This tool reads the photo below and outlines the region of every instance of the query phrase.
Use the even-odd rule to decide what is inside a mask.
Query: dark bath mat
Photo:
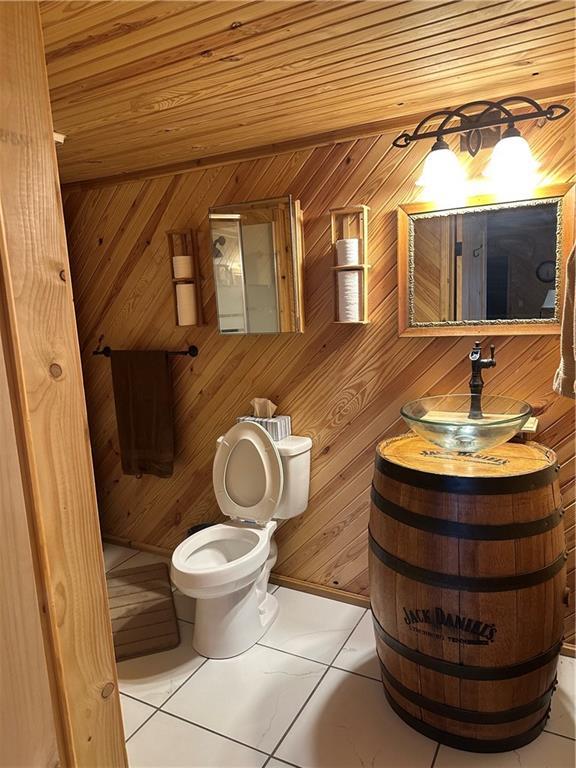
[[[123,570],[113,570],[107,574],[108,597],[116,660],[119,661],[171,649],[179,645],[180,640],[179,631],[167,565],[162,563]]]

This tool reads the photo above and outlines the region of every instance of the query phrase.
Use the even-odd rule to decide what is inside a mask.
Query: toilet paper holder
[[[368,310],[368,271],[370,267],[368,260],[368,233],[369,207],[364,205],[355,205],[344,208],[330,209],[331,229],[331,238],[333,254],[334,307],[335,317],[334,322],[341,324],[365,324],[369,323]]]

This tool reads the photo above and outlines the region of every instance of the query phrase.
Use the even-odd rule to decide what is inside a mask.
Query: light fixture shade
[[[495,146],[491,157],[484,174],[490,181],[496,194],[504,194],[508,196],[516,194],[529,194],[538,184],[538,163],[534,158],[527,141],[516,128],[512,127],[506,130],[499,142]]]
[[[458,204],[465,196],[465,190],[466,174],[456,155],[443,140],[437,139],[426,159],[420,176],[416,184],[423,188],[424,197],[439,204],[450,205]]]

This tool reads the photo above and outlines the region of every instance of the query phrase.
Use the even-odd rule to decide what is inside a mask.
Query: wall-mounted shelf
[[[368,324],[368,272],[370,268],[368,261],[368,224],[369,206],[357,205],[330,210],[331,226],[331,238],[333,254],[333,273],[335,322],[341,324]],[[337,241],[350,241],[348,245],[339,246],[344,250],[349,250],[339,257]],[[343,300],[346,293],[348,294],[348,301]],[[347,273],[352,273],[346,277],[342,276]]]
[[[203,312],[201,290],[201,278],[199,266],[198,248],[195,230],[190,229],[166,231],[174,295],[174,301],[176,324],[182,326],[203,325]]]

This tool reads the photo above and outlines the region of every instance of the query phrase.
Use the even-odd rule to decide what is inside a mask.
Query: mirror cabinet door
[[[298,202],[287,198],[219,207],[210,209],[211,242],[220,333],[228,334],[299,332],[303,330],[301,299],[301,225]]]

